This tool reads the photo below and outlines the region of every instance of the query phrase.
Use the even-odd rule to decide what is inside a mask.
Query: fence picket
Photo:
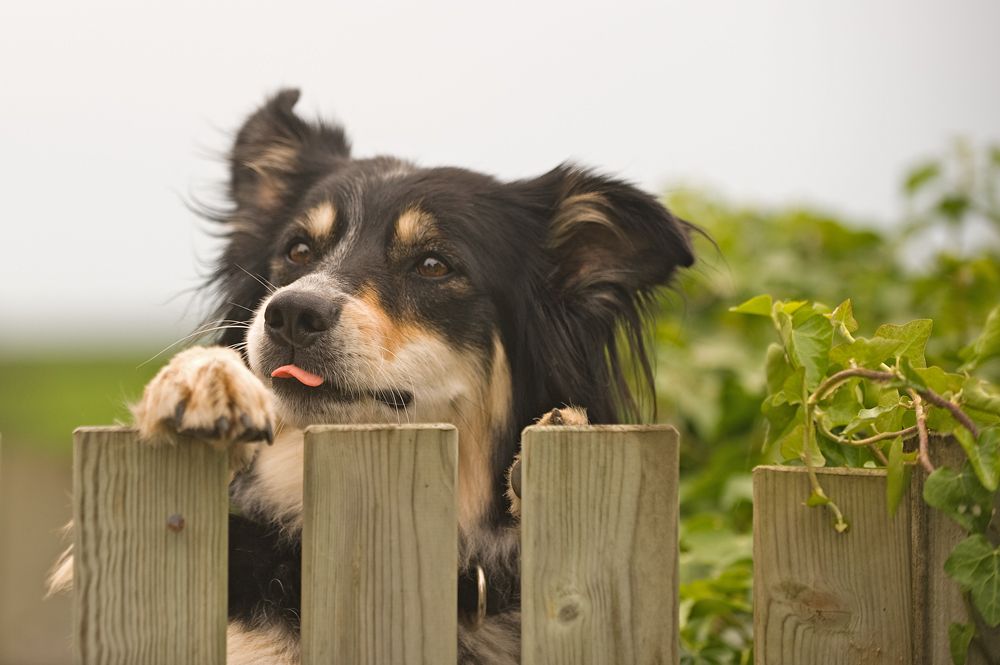
[[[820,481],[828,495],[834,497],[851,522],[850,531],[841,535],[832,528],[828,510],[804,506],[803,497],[809,497],[810,486],[805,467],[759,467],[754,470],[754,543],[755,663],[773,665],[809,663],[911,663],[913,642],[911,573],[910,504],[905,498],[891,521],[886,510],[886,476],[884,470],[848,469],[817,469]]]
[[[200,442],[182,441],[176,445],[155,447],[139,442],[136,432],[128,427],[78,428],[74,438],[74,552],[75,619],[74,660],[78,664],[125,663],[140,665],[195,663],[223,665],[226,657],[226,629],[228,545],[227,455]]]
[[[306,431],[303,542],[302,658],[305,665],[348,663],[356,665],[413,664],[454,665],[457,657],[457,503],[458,433],[451,425],[419,425],[411,426],[318,426]]]
[[[674,664],[678,662],[678,432],[668,427],[599,426],[595,427],[530,427],[523,434],[522,573],[522,662],[526,665],[558,664]]]

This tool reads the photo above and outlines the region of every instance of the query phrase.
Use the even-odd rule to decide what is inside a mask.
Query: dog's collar
[[[486,616],[496,615],[517,607],[520,601],[520,577],[508,571],[489,570],[474,562],[466,570],[460,571],[458,579],[458,611],[472,630],[479,629]]]

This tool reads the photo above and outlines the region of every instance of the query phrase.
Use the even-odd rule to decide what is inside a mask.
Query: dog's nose
[[[277,343],[300,348],[307,347],[314,343],[322,333],[336,324],[341,312],[341,303],[324,298],[314,293],[299,291],[286,291],[274,297],[267,306],[264,313],[265,328],[269,336]]]

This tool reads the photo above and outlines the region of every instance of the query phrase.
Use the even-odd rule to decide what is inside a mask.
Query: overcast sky
[[[192,330],[205,309],[184,290],[197,286],[214,243],[184,202],[196,198],[213,202],[225,173],[219,162],[238,123],[270,93],[286,85],[302,88],[301,114],[332,116],[345,123],[358,157],[389,152],[428,165],[459,165],[510,178],[534,176],[570,158],[656,190],[690,184],[710,187],[741,201],[812,204],[865,222],[888,223],[900,213],[899,177],[910,164],[943,151],[958,134],[980,141],[1000,139],[1000,2],[917,0],[615,2],[353,2],[112,2],[4,2],[0,24],[0,354],[18,354],[33,346],[169,343]]]

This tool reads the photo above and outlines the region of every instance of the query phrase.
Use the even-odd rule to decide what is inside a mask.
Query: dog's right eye
[[[446,276],[451,272],[451,268],[435,256],[429,255],[423,258],[417,265],[417,271],[421,276],[431,278],[438,278]]]
[[[290,247],[287,253],[288,260],[294,263],[302,265],[307,264],[311,259],[311,249],[309,245],[303,242],[297,242]]]

